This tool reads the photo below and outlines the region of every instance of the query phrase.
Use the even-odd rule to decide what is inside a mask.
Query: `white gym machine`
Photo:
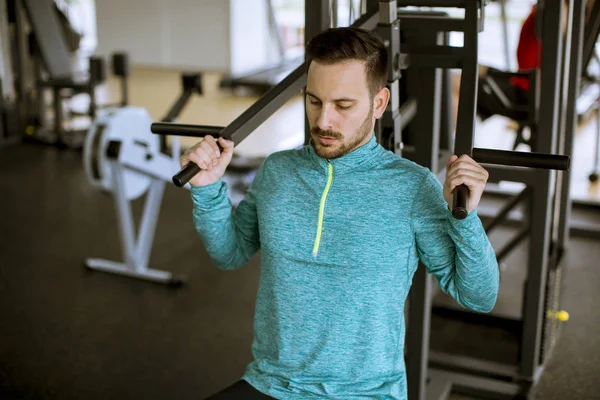
[[[111,193],[115,201],[121,243],[124,260],[119,262],[96,258],[89,258],[84,261],[85,266],[92,269],[173,285],[179,285],[184,282],[169,272],[148,268],[149,259],[166,182],[179,170],[180,147],[178,137],[173,136],[171,140],[171,155],[161,153],[160,138],[150,131],[152,120],[145,109],[137,107],[125,107],[116,109],[108,109],[98,117],[91,127],[84,144],[84,168],[89,182],[100,190]],[[131,201],[140,197],[147,192],[143,213],[139,228],[136,234],[131,206]]]

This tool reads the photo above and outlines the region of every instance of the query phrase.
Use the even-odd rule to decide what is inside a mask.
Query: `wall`
[[[265,0],[101,0],[96,2],[98,44],[97,53],[105,56],[115,51],[128,51],[133,65],[225,71],[237,73],[262,67],[277,60],[274,43],[269,38],[267,12]]]
[[[225,70],[229,68],[230,60],[229,1],[225,0],[101,0],[96,2],[98,41],[97,53],[105,56],[115,51],[128,51],[132,65],[138,65],[174,68],[189,68],[209,70]]]

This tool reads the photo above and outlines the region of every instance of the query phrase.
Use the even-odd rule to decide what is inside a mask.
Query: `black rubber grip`
[[[468,214],[467,206],[469,194],[468,186],[461,184],[454,189],[453,197],[452,214],[454,218],[461,220],[466,218]]]
[[[492,149],[472,148],[472,158],[479,163],[511,166],[518,167],[534,168],[558,170],[568,171],[570,167],[570,156],[548,154],[529,152],[521,152],[501,150]]]
[[[183,187],[191,179],[198,173],[202,170],[196,163],[190,162],[172,178],[173,183],[178,187]]]

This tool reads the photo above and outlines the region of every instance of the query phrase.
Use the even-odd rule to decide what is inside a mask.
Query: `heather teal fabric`
[[[403,355],[405,334],[404,305],[419,259],[437,279],[442,289],[464,307],[481,312],[488,312],[493,308],[498,294],[499,272],[494,252],[475,210],[465,220],[455,220],[447,208],[439,181],[429,170],[383,149],[373,138],[367,144],[340,158],[329,161],[318,157],[311,146],[271,154],[263,164],[246,196],[233,213],[226,186],[222,181],[205,187],[191,188],[194,224],[209,253],[219,268],[231,270],[241,267],[260,250],[261,268],[254,323],[253,360],[242,377],[258,390],[278,399],[407,399],[406,375]],[[317,256],[313,255],[321,198],[328,181],[328,162],[333,166],[333,179],[325,203],[320,247]]]

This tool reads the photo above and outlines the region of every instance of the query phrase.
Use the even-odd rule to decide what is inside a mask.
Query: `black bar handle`
[[[539,153],[510,151],[478,148],[472,148],[472,159],[479,163],[503,165],[518,167],[536,168],[568,171],[570,167],[570,156]]]
[[[461,184],[454,189],[453,196],[453,205],[452,214],[455,219],[461,220],[466,218],[468,214],[467,205],[469,195],[469,191],[467,185]]]
[[[192,137],[203,137],[207,135],[213,135],[215,138],[220,137],[224,127],[215,126],[182,124],[162,122],[156,122],[151,124],[151,132],[162,135],[168,135]],[[229,138],[225,138],[230,140]]]
[[[192,125],[158,122],[151,124],[151,131],[156,134],[195,137],[202,137],[210,135],[216,138],[223,137],[220,133],[224,128],[215,126]],[[183,187],[191,179],[202,170],[196,163],[189,163],[171,178],[176,187]],[[217,144],[221,152],[224,150],[217,140]]]
[[[173,183],[178,187],[182,187],[198,173],[202,170],[197,164],[191,162],[188,164],[176,174],[172,178]]]
[[[471,157],[478,163],[502,165],[517,167],[536,168],[568,171],[570,167],[570,156],[526,152],[522,152],[477,148],[473,148]],[[464,219],[468,215],[467,206],[469,191],[467,186],[463,184],[455,188],[453,195],[453,205],[452,214],[457,219]]]

